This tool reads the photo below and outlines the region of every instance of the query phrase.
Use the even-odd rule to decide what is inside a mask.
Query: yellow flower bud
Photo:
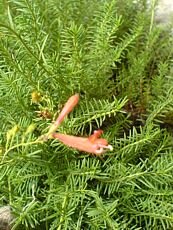
[[[35,130],[36,126],[35,124],[30,124],[27,128],[25,134],[26,135],[33,132]]]
[[[37,91],[33,91],[31,95],[32,104],[33,103],[38,104],[41,100],[41,93]]]
[[[17,125],[15,125],[11,130],[12,134],[15,135],[19,130],[19,126]]]
[[[12,136],[14,136],[19,130],[19,126],[17,125],[15,125],[12,129],[8,130],[6,136],[8,141]]]

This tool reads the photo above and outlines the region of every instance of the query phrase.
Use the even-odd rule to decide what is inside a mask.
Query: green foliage
[[[146,9],[146,1],[142,0],[135,1],[131,0],[57,0],[36,1],[32,0],[5,0],[0,2],[0,126],[0,207],[7,204],[11,206],[14,218],[13,229],[41,229],[52,230],[89,229],[94,230],[107,229],[124,230],[129,229],[164,230],[173,228],[173,219],[172,215],[173,207],[173,135],[172,131],[173,120],[172,38],[168,32],[159,28],[153,22],[153,10]],[[59,128],[61,132],[78,136],[88,136],[96,129],[103,129],[105,137],[114,148],[112,152],[105,153],[101,158],[83,153],[68,147],[57,141],[50,140],[44,144],[37,138],[46,132],[50,124],[56,117],[69,97],[77,91],[80,95],[80,103]]]

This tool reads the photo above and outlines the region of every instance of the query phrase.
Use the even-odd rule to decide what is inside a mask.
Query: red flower
[[[112,150],[114,148],[110,145],[109,145],[107,140],[100,137],[103,132],[102,130],[95,130],[93,134],[91,136],[87,137],[81,137],[75,136],[59,133],[55,133],[60,124],[62,123],[64,119],[73,109],[77,104],[79,100],[79,94],[74,94],[76,95],[71,96],[66,103],[63,108],[55,122],[52,124],[47,134],[40,137],[40,139],[46,141],[50,138],[58,139],[60,141],[66,145],[70,147],[74,148],[78,150],[97,155],[100,155],[108,150]]]
[[[113,150],[113,148],[112,146],[108,144],[107,140],[102,138],[99,138],[100,136],[103,132],[102,130],[98,130],[93,132],[95,133],[93,134],[87,138],[88,137],[81,137],[69,135],[58,133],[53,133],[52,136],[53,138],[57,139],[66,145],[70,147],[74,148],[78,150],[97,155],[100,155],[108,150]]]
[[[78,103],[79,99],[79,94],[74,94],[76,95],[71,96],[66,103],[63,108],[55,122],[52,124],[47,134],[48,137],[50,137],[52,133],[54,133],[63,121],[65,117],[69,114]]]

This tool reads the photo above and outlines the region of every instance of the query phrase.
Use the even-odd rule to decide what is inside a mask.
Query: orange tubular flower
[[[102,130],[95,130],[93,134],[91,136],[87,137],[81,137],[63,134],[61,133],[55,133],[57,129],[63,121],[65,117],[69,114],[78,103],[79,99],[79,94],[74,94],[76,95],[71,96],[66,103],[63,108],[55,122],[51,125],[49,130],[48,133],[40,137],[40,140],[46,141],[50,138],[58,139],[60,141],[66,145],[73,148],[77,149],[77,150],[93,154],[100,156],[100,155],[108,150],[112,150],[114,148],[110,145],[109,145],[107,140],[100,137],[103,132]]]
[[[47,136],[50,137],[52,133],[54,133],[63,121],[65,117],[69,114],[78,103],[79,99],[79,94],[74,94],[76,95],[71,96],[66,103],[63,108],[55,122],[52,124],[48,132]]]
[[[95,133],[93,134],[87,138],[85,137],[80,137],[74,136],[58,133],[53,133],[52,136],[53,138],[57,139],[63,143],[68,146],[76,149],[80,151],[83,151],[89,153],[94,154],[98,156],[102,154],[108,150],[112,151],[113,149],[114,148],[110,145],[108,143],[106,139],[100,138],[99,137],[103,132],[102,130],[98,130],[93,132]]]

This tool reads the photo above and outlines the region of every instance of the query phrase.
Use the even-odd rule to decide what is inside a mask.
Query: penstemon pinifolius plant
[[[173,113],[172,38],[169,31],[157,27],[154,22],[154,8],[148,9],[146,0],[87,0],[2,0],[0,4],[0,153],[0,206],[9,205],[13,214],[12,229],[79,230],[89,229],[93,230],[108,229],[122,230],[133,229],[160,230],[173,229],[173,219],[172,215],[173,205]],[[75,93],[80,93],[80,103],[58,129],[62,133],[78,136],[88,136],[96,129],[104,129],[104,136],[115,149],[111,152],[107,152],[100,158],[77,151],[51,139],[44,143],[37,140],[40,136],[48,131],[51,122],[55,120],[68,98]]]

